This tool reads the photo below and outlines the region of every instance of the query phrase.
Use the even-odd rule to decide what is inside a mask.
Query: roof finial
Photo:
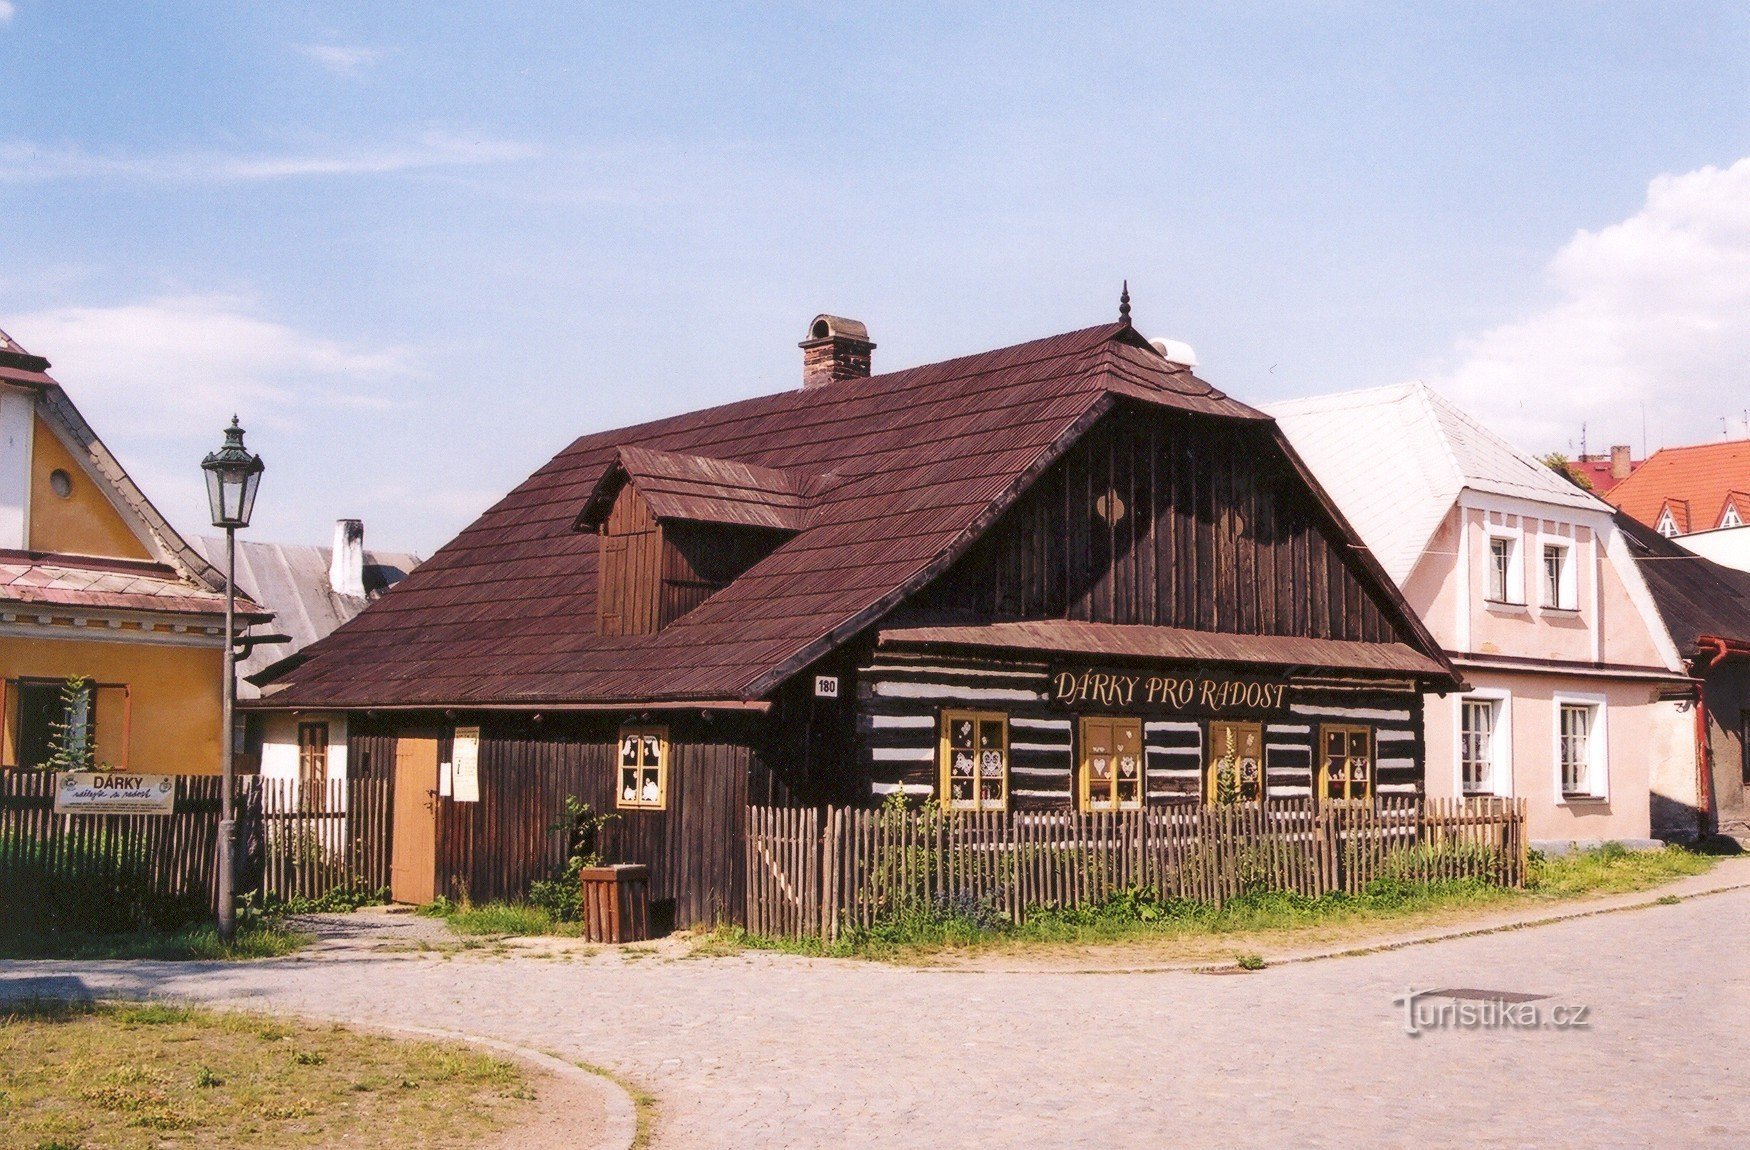
[[[1127,279],[1123,283],[1121,294],[1119,312],[1119,321],[1122,325],[1127,327],[1131,326],[1131,307]]]

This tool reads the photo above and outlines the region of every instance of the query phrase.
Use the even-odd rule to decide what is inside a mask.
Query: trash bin
[[[649,905],[648,866],[641,864],[618,864],[609,866],[587,867],[580,870],[582,919],[589,942],[616,943],[641,941],[649,938]]]

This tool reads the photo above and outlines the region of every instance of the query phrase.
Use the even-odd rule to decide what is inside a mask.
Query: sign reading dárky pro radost
[[[1286,680],[1212,672],[1177,675],[1150,672],[1076,668],[1055,670],[1049,686],[1050,701],[1055,705],[1074,708],[1208,716],[1269,714],[1287,711]]]
[[[55,812],[69,814],[166,815],[174,812],[175,777],[171,775],[145,774],[121,771],[98,771],[94,772],[65,772],[58,775],[55,793]]]

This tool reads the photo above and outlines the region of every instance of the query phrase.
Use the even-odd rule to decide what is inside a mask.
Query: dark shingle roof
[[[1696,650],[1698,639],[1704,636],[1750,643],[1750,574],[1723,566],[1690,551],[1627,514],[1619,511],[1614,518],[1629,539],[1630,547],[1679,652],[1686,657]]]
[[[975,647],[999,650],[1130,658],[1162,659],[1241,665],[1294,665],[1325,669],[1365,670],[1435,678],[1448,673],[1440,663],[1403,642],[1380,643],[1314,638],[1201,631],[1159,626],[1124,625],[1061,619],[958,625],[883,626],[877,635],[880,646],[906,645]]]
[[[310,660],[281,678],[271,705],[414,706],[755,699],[868,625],[947,566],[1046,466],[1121,398],[1229,420],[1268,419],[1165,360],[1126,324],[1111,324],[884,375],[776,394],[579,439],[525,481],[370,609],[310,649]],[[654,636],[598,636],[594,613],[597,536],[573,526],[616,459],[667,472],[697,470],[626,452],[628,447],[810,476],[807,527],[717,594]]]

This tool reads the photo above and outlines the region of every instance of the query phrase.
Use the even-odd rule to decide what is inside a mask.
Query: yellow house
[[[60,385],[47,374],[48,360],[27,352],[0,330],[0,714],[0,767],[35,767],[47,762],[58,726],[93,739],[97,764],[151,773],[217,773],[220,755],[224,577],[191,548],[155,509],[78,412]],[[76,675],[92,682],[84,697],[67,697],[66,681]],[[267,617],[252,602],[238,600],[243,621]]]

